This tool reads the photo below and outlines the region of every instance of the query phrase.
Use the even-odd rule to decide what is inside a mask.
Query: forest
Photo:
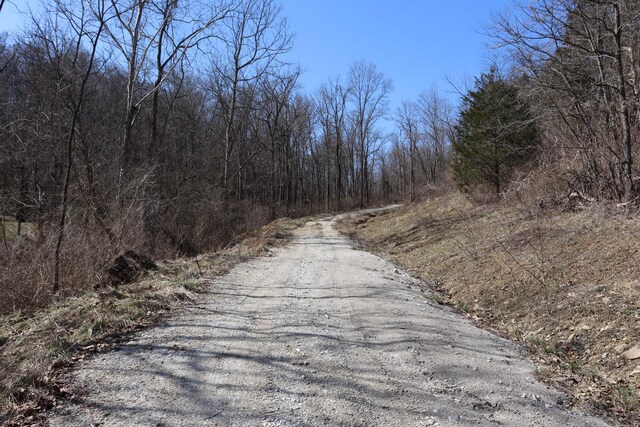
[[[0,35],[0,313],[29,310],[97,286],[116,255],[129,250],[157,259],[193,256],[225,247],[239,233],[251,231],[279,217],[341,211],[392,202],[408,202],[456,187],[480,204],[528,198],[545,207],[561,206],[567,199],[632,206],[638,203],[637,141],[640,122],[640,90],[638,52],[640,45],[640,4],[630,0],[551,0],[517,1],[509,12],[495,15],[490,31],[501,65],[490,67],[462,92],[458,107],[435,89],[419,92],[393,111],[388,104],[394,83],[375,64],[355,58],[347,74],[333,77],[312,91],[299,86],[300,67],[286,59],[295,41],[277,0],[51,0],[42,13],[31,17],[26,32]],[[390,132],[384,121],[396,124]]]

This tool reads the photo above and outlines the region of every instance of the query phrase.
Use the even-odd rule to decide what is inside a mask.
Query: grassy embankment
[[[189,302],[195,301],[200,293],[206,292],[212,277],[223,274],[236,264],[251,257],[268,253],[268,247],[287,240],[294,229],[305,223],[307,219],[284,219],[276,220],[258,231],[239,236],[229,249],[191,259],[159,263],[158,270],[149,272],[139,280],[131,284],[89,292],[79,297],[66,299],[34,313],[19,313],[0,317],[0,424],[29,425],[38,422],[43,410],[53,407],[62,399],[69,397],[64,381],[64,374],[72,364],[93,352],[106,350],[131,333],[153,324],[162,316]]]
[[[343,222],[342,229],[369,248],[381,252],[439,291],[443,302],[454,305],[468,315],[528,347],[539,363],[541,377],[570,391],[575,397],[575,405],[610,417],[623,425],[640,425],[640,359],[629,359],[629,350],[640,343],[640,215],[616,212],[603,207],[592,207],[576,213],[525,208],[511,204],[475,205],[458,194],[449,194],[407,206],[391,212],[354,218]]]

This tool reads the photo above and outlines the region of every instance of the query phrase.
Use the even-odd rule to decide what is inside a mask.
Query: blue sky
[[[511,0],[287,0],[281,0],[284,15],[288,17],[290,27],[296,34],[296,42],[290,58],[299,62],[305,72],[300,81],[308,89],[315,89],[330,76],[346,75],[350,64],[361,59],[375,63],[379,69],[393,80],[395,90],[390,100],[392,110],[405,99],[413,99],[423,90],[435,85],[453,101],[458,98],[447,79],[460,83],[472,78],[487,68],[487,58],[493,54],[486,46],[489,40],[482,33],[491,21],[491,13],[503,11],[511,4]]]
[[[435,85],[455,103],[457,97],[447,78],[461,84],[485,70],[492,53],[486,46],[488,39],[481,33],[491,20],[491,13],[505,10],[513,0],[281,0],[283,15],[287,16],[291,30],[296,34],[294,50],[289,55],[289,61],[299,62],[304,71],[300,81],[305,90],[312,91],[331,76],[346,75],[351,63],[360,60],[372,62],[393,81],[395,89],[390,98],[390,111],[407,99],[413,99],[423,90]],[[21,25],[21,17],[14,12],[14,3],[24,9],[27,4],[37,4],[36,0],[9,0],[0,14],[0,31],[14,31]]]
[[[0,32],[12,32],[20,29],[23,24],[24,18],[21,14],[18,13],[18,7],[20,11],[27,12],[29,6],[33,6],[38,4],[38,1],[30,0],[6,0],[2,10],[0,13]]]

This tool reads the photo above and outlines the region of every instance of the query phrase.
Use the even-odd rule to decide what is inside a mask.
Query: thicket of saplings
[[[586,200],[614,201],[631,207],[637,198],[637,140],[640,111],[637,51],[640,44],[639,5],[632,1],[572,0],[536,0],[525,8],[513,7],[510,15],[496,16],[494,36],[503,49],[505,67],[488,69],[465,94],[457,112],[433,89],[389,112],[386,104],[393,83],[373,64],[356,61],[344,76],[333,78],[315,90],[302,91],[298,85],[299,69],[287,63],[293,40],[274,0],[245,0],[210,2],[162,0],[89,0],[73,6],[57,0],[22,33],[7,35],[0,41],[0,178],[3,184],[0,193],[0,313],[32,309],[105,283],[107,270],[117,255],[129,249],[156,259],[193,255],[225,246],[240,232],[252,230],[279,216],[342,210],[398,200],[412,201],[424,193],[447,184],[450,175],[461,190],[489,201],[527,198],[536,206],[558,206],[572,193]],[[392,117],[396,130],[387,132],[382,119]]]

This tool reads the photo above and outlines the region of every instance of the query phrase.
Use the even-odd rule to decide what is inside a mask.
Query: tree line
[[[237,233],[257,228],[275,217],[345,209],[404,198],[418,183],[437,182],[443,173],[448,143],[438,120],[451,110],[434,91],[404,110],[413,130],[408,150],[403,137],[390,135],[381,122],[389,116],[388,99],[393,88],[391,80],[373,64],[363,61],[353,63],[346,75],[332,78],[315,90],[303,91],[299,84],[300,69],[287,59],[294,42],[285,18],[274,0],[56,0],[43,4],[44,13],[32,17],[24,33],[1,36],[0,45],[0,223],[2,230],[2,288],[9,296],[6,305],[45,303],[52,293],[74,293],[95,283],[116,254],[130,248],[156,257],[191,256],[226,245]]]
[[[392,109],[388,105],[393,83],[376,65],[362,60],[316,88],[301,89],[300,68],[289,59],[294,40],[276,0],[55,0],[44,3],[45,12],[31,18],[25,32],[0,36],[0,257],[4,310],[47,302],[53,293],[72,294],[96,283],[115,255],[129,248],[157,258],[194,255],[225,246],[239,233],[256,228],[277,217],[343,210],[385,202],[414,201],[430,190],[454,181],[462,191],[501,200],[508,194],[527,192],[555,201],[574,193],[585,199],[633,203],[638,200],[637,140],[640,123],[640,87],[637,52],[640,41],[640,5],[630,0],[553,0],[515,1],[509,11],[495,16],[490,34],[499,49],[504,67],[490,67],[463,93],[457,107],[432,88]]]
[[[513,190],[543,188],[537,193],[557,199],[563,195],[574,194],[586,200],[614,201],[626,204],[638,202],[638,136],[640,124],[640,89],[638,51],[640,47],[640,2],[629,0],[537,0],[525,2],[517,0],[508,12],[496,15],[490,33],[503,56],[506,72],[500,73],[495,67],[477,79],[475,87],[465,95],[455,129],[453,169],[457,183],[466,192],[493,187],[499,197]]]

